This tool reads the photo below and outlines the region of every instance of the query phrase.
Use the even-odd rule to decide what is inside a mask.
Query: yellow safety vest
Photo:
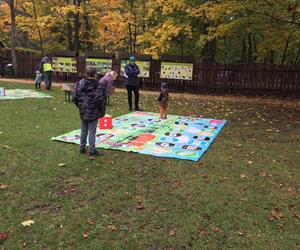
[[[49,63],[44,63],[43,68],[44,72],[51,71],[52,71],[52,65]]]

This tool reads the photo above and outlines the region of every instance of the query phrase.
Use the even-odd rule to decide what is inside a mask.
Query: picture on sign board
[[[77,73],[77,60],[76,58],[68,57],[52,57],[52,65],[53,71],[58,72],[64,72],[73,73]]]
[[[192,80],[193,74],[193,64],[191,63],[181,63],[165,62],[161,62],[161,73],[160,78],[174,79],[187,80]]]
[[[95,66],[97,70],[97,73],[100,74],[104,75],[108,72],[112,70],[112,59],[107,59],[91,58],[87,58],[86,61],[86,66]]]
[[[135,61],[136,65],[138,66],[140,70],[140,75],[139,73],[138,77],[149,78],[150,72],[150,62],[148,61]],[[121,76],[124,76],[125,66],[125,65],[129,63],[129,60],[122,60],[121,63]]]

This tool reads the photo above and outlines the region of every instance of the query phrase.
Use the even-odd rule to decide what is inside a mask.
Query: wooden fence
[[[141,88],[149,90],[159,90],[160,83],[164,81],[169,83],[170,91],[175,92],[201,93],[206,92],[225,92],[263,94],[267,94],[282,93],[300,95],[300,66],[286,66],[255,64],[236,64],[232,65],[216,64],[208,64],[194,63],[193,74],[193,81],[186,80],[164,79],[160,79],[160,72],[161,62],[157,60],[150,60],[150,78],[140,78]],[[34,78],[35,71],[39,69],[40,58],[24,53],[18,53],[19,78]],[[54,80],[58,81],[73,82],[77,81],[84,76],[85,62],[85,57],[78,57],[78,73],[54,73]],[[120,59],[113,58],[113,70],[120,72]],[[0,59],[0,74],[3,75],[5,64],[9,62],[9,59]],[[117,83],[118,87],[123,85],[124,77],[119,76]]]

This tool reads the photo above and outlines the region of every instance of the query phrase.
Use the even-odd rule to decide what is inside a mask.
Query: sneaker
[[[135,108],[135,111],[144,111],[140,108]]]
[[[96,150],[95,150],[91,152],[89,152],[89,156],[93,157],[97,157],[103,155],[102,153]]]
[[[86,149],[84,148],[80,148],[80,154],[85,154],[86,153]]]

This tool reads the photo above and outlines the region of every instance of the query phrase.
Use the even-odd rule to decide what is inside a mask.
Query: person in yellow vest
[[[52,66],[51,61],[48,56],[45,56],[41,61],[40,67],[40,71],[43,72],[43,77],[45,82],[46,88],[46,89],[50,90],[51,89],[52,81]]]

